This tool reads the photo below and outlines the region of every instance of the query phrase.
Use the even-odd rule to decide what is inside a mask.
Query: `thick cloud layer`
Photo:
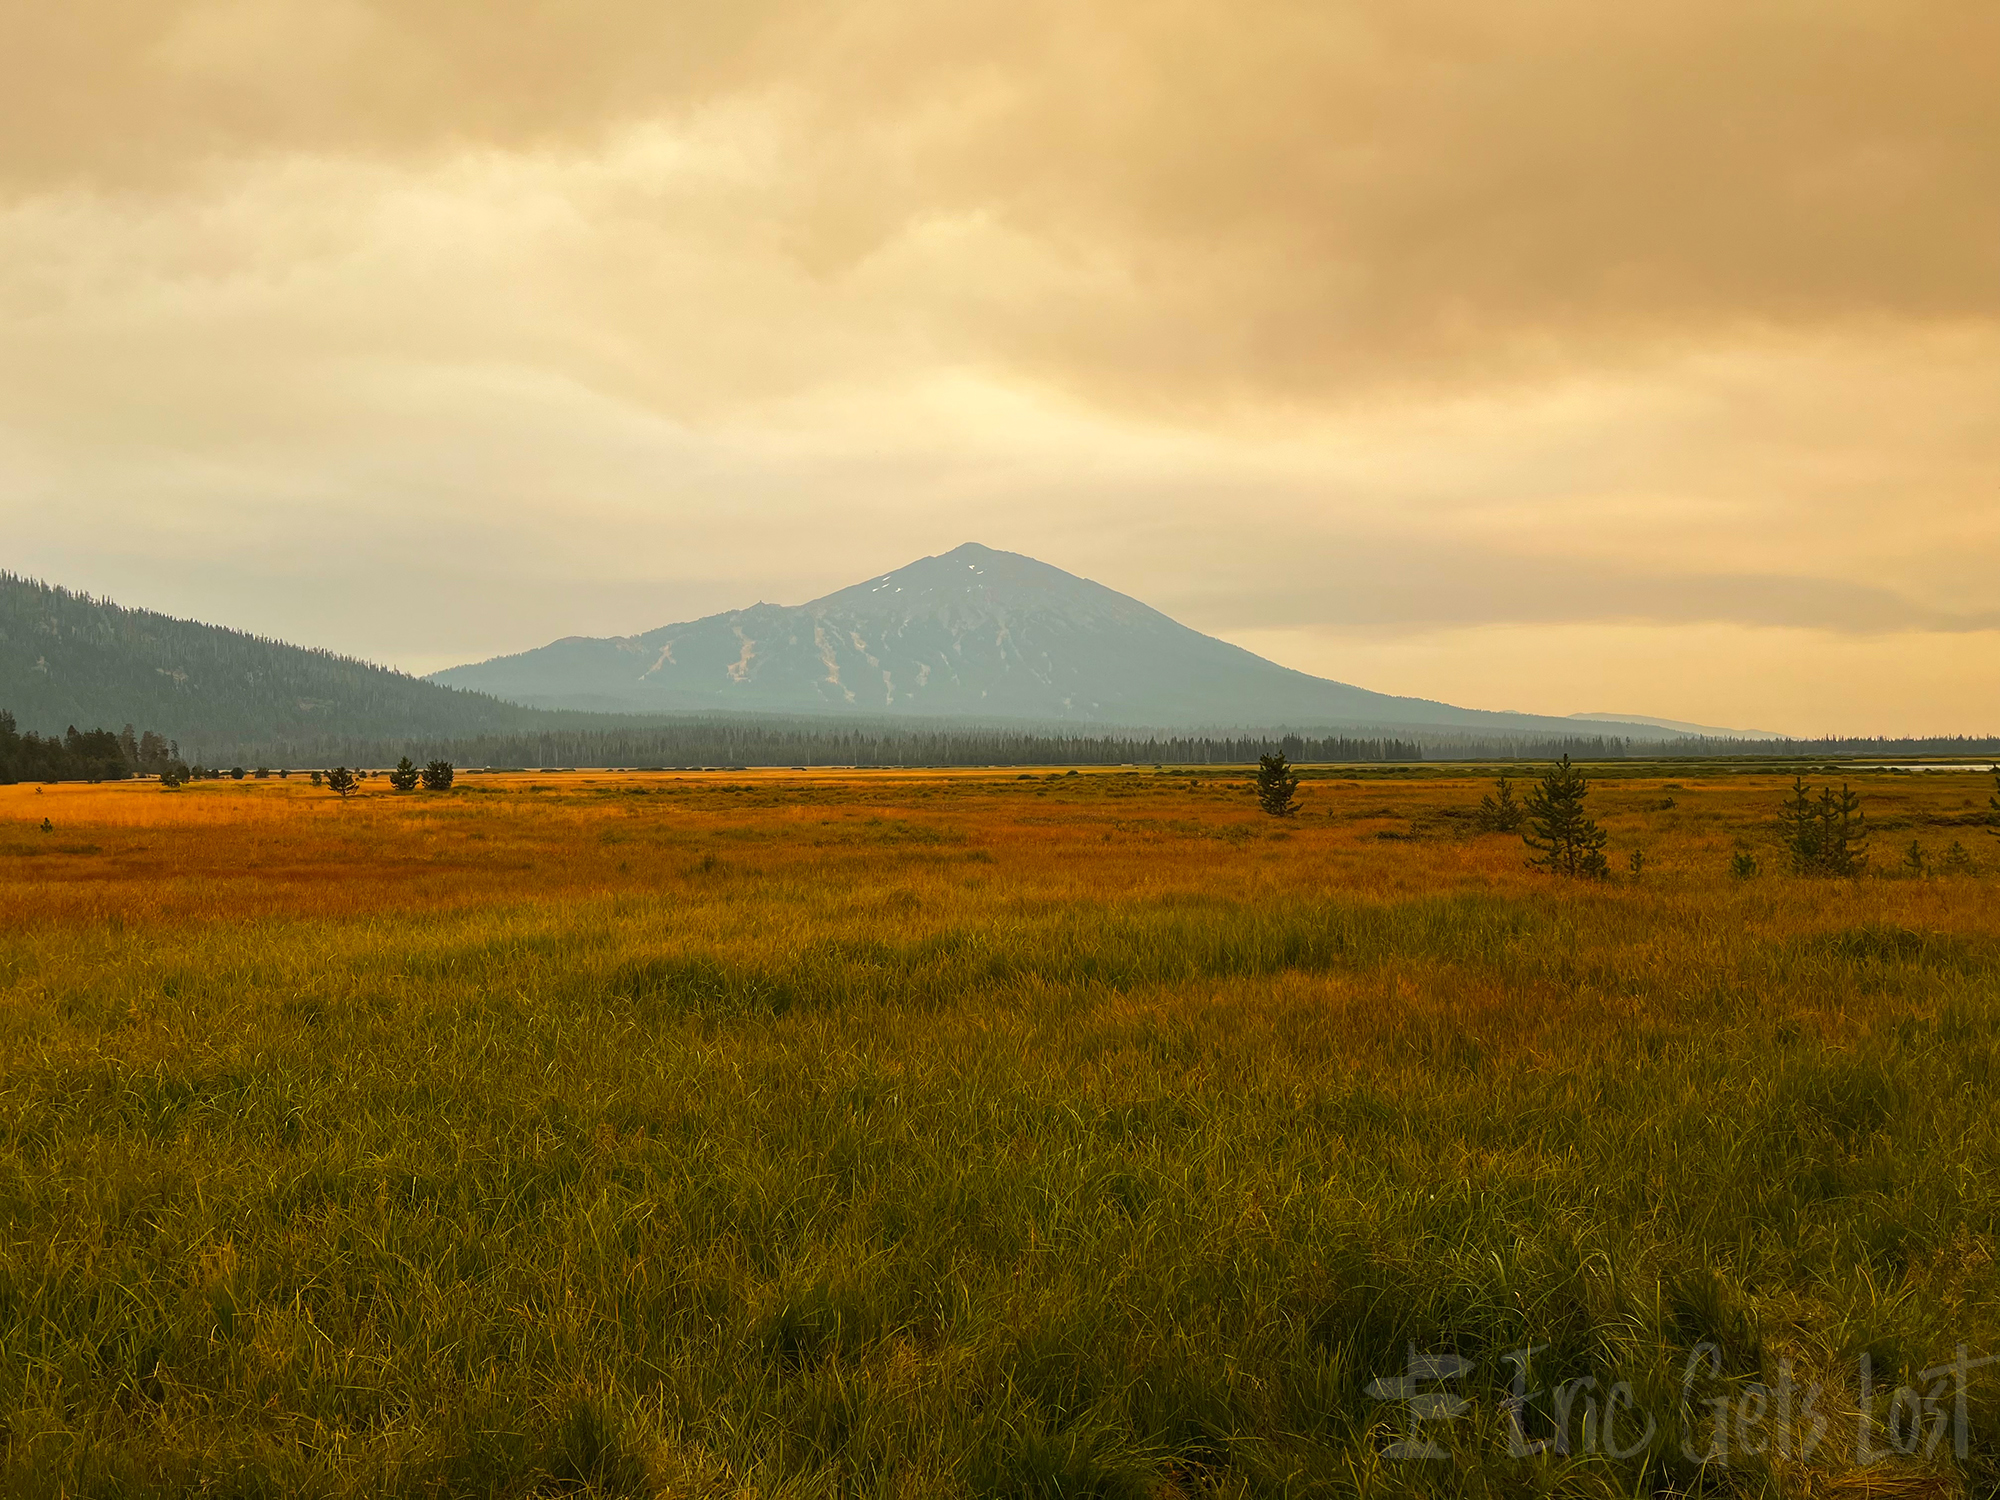
[[[763,595],[802,597],[968,539],[1035,552],[1313,671],[1490,706],[1647,712],[1803,729],[1991,729],[2000,693],[2000,193],[2000,11],[1988,4],[1282,4],[657,5],[94,1],[9,7],[10,85],[0,99],[0,473],[14,566],[123,597],[428,667],[580,631],[634,630]]]

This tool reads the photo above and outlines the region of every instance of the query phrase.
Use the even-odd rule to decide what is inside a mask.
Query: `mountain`
[[[1576,723],[1560,718],[1462,709],[1429,700],[1391,696],[1295,671],[1192,629],[1124,594],[1023,555],[967,544],[801,605],[760,604],[622,638],[569,637],[535,650],[434,673],[430,681],[539,707],[631,712],[717,710],[1030,720],[1153,726],[1456,728],[1502,733],[1575,734]],[[1628,721],[1601,724],[1602,733],[1656,740],[1675,737],[1673,730]]]
[[[1595,712],[1569,714],[1570,719],[1594,724],[1613,723],[1633,723],[1651,726],[1691,736],[1756,740],[1778,740],[1786,737],[1775,732],[1701,725],[1688,722],[1650,716]]]
[[[59,733],[68,726],[113,728],[129,722],[179,741],[190,756],[242,742],[311,741],[327,737],[465,736],[519,731],[563,719],[486,696],[446,687],[355,659],[101,600],[0,572],[0,708],[13,713],[22,730]]]

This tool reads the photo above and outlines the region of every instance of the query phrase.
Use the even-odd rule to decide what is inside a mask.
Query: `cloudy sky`
[[[796,602],[969,539],[1042,557],[1286,663],[1381,690],[1541,712],[1624,711],[1794,731],[2000,731],[2000,7],[1989,0],[1506,1],[934,0],[688,4],[659,0],[0,0],[8,58],[0,119],[0,566],[143,605],[427,670],[569,635],[626,633],[762,599]]]

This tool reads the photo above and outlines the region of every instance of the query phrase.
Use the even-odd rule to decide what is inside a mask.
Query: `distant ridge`
[[[1593,712],[1568,715],[1571,720],[1597,724],[1644,724],[1696,737],[1757,740],[1776,740],[1786,738],[1777,732],[1709,726],[1652,716]]]
[[[1022,555],[970,543],[797,606],[763,603],[625,637],[568,637],[535,650],[437,672],[429,680],[537,707],[626,712],[750,711],[789,714],[999,718],[1067,724],[1204,728],[1378,729],[1393,732],[1447,728],[1490,734],[1574,735],[1577,724],[1565,718],[1464,709],[1428,700],[1388,695],[1295,671],[1192,629],[1124,594]],[[1675,738],[1674,728],[1629,719],[1592,725],[1603,732],[1652,742]]]
[[[128,722],[179,740],[190,755],[239,742],[312,741],[333,734],[374,737],[420,734],[460,737],[525,731],[568,722],[567,716],[544,714],[487,696],[446,687],[349,657],[118,604],[0,572],[0,709],[14,714],[22,729],[55,734],[70,726],[115,728]]]

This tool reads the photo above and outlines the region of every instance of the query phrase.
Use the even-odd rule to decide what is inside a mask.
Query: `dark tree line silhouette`
[[[260,741],[226,747],[226,754],[278,764],[394,765],[402,754],[446,759],[459,766],[668,768],[747,766],[1039,766],[1149,764],[1255,764],[1264,754],[1281,753],[1294,763],[1356,762],[1389,763],[1444,758],[1613,758],[1622,754],[1622,742],[1593,737],[1555,741],[1443,737],[1409,738],[1243,731],[1207,734],[1040,726],[1009,728],[715,715],[613,729],[594,728],[560,732],[387,740],[361,736]]]
[[[19,732],[13,713],[0,710],[0,785],[25,781],[120,780],[138,774],[168,774],[179,766],[178,747],[153,731],[137,734],[130,723],[119,733],[101,728],[83,732],[71,725],[61,737]]]

